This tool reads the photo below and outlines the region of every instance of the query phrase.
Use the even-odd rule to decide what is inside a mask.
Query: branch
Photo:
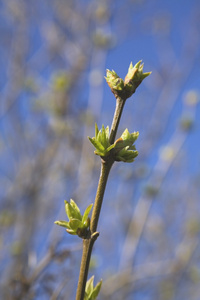
[[[87,239],[83,239],[83,250],[80,270],[76,298],[76,300],[84,300],[85,289],[88,273],[90,260],[93,246],[95,241],[100,233],[96,233],[99,218],[102,204],[105,190],[108,178],[109,173],[114,162],[113,158],[110,155],[107,160],[102,159],[100,176],[96,194],[93,211],[92,210],[91,224],[90,228],[91,232],[91,236]],[[110,141],[114,140],[116,135],[123,108],[124,106],[125,100],[118,98],[116,102],[116,107],[111,128]]]

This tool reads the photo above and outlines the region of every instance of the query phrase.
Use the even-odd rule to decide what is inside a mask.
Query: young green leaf
[[[84,225],[80,220],[76,219],[72,219],[74,218],[70,219],[69,224],[71,229],[75,231],[77,231],[78,228],[82,229],[83,227],[84,229]]]
[[[66,221],[61,220],[59,221],[55,221],[54,223],[58,225],[69,229],[70,227],[68,222]]]
[[[88,299],[90,299],[90,296],[93,290],[93,287],[94,275],[89,279],[87,281],[85,290],[88,296]]]
[[[74,207],[75,210],[80,213],[80,209],[79,208],[73,199],[70,199],[70,203],[72,207]],[[81,217],[81,214],[80,215]]]
[[[90,204],[86,209],[82,218],[82,223],[84,223],[85,224],[88,218],[88,216],[90,212],[93,205],[94,204]]]
[[[102,146],[103,144],[104,149],[106,149],[108,145],[107,139],[106,138],[106,134],[104,125],[102,125],[101,135],[100,136]]]
[[[99,132],[99,130],[97,124],[98,123],[95,123],[95,137],[96,139]]]
[[[78,219],[81,221],[82,220],[82,216],[81,216],[79,208],[77,211],[68,201],[65,201],[65,207],[66,213],[69,219],[73,218]]]
[[[98,151],[103,153],[105,150],[105,149],[101,143],[101,141],[100,143],[97,139],[88,137],[90,141],[93,145]]]
[[[93,300],[97,299],[97,297],[100,291],[102,283],[102,279],[101,281],[97,283],[97,284],[93,290],[92,295],[91,293],[90,299]]]
[[[77,235],[76,231],[75,231],[72,229],[66,229],[67,232],[72,235]]]

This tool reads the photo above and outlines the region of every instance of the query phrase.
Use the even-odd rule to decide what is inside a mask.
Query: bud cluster
[[[132,61],[129,67],[128,72],[124,80],[117,75],[115,71],[113,71],[107,70],[106,76],[105,78],[109,86],[116,97],[118,96],[122,96],[126,99],[130,97],[135,92],[137,88],[145,78],[151,74],[151,72],[149,72],[143,73],[143,68],[144,64],[141,64],[141,60],[133,66]]]
[[[115,154],[115,160],[118,161],[129,162],[129,163],[134,161],[134,159],[138,156],[138,152],[136,149],[134,144],[137,139],[139,135],[139,132],[137,132],[129,133],[128,129],[125,129],[125,130],[119,139],[116,140],[114,144]]]
[[[108,84],[111,89],[111,90],[114,94],[119,93],[121,93],[124,89],[124,82],[122,78],[120,78],[114,70],[111,71],[107,69],[106,77],[105,78]]]
[[[95,154],[100,156],[102,157],[106,157],[110,152],[110,150],[114,147],[114,143],[113,145],[110,145],[109,140],[109,127],[108,125],[105,129],[104,125],[102,125],[102,129],[100,130],[99,130],[97,125],[95,122],[95,137],[92,138],[88,137],[90,141],[96,149],[94,152]]]
[[[139,132],[137,132],[129,133],[128,129],[125,129],[125,130],[119,139],[116,140],[114,144],[110,145],[109,140],[109,128],[107,125],[106,130],[104,126],[103,125],[101,130],[99,130],[97,124],[95,124],[95,137],[91,138],[89,137],[90,142],[91,142],[96,149],[94,152],[95,154],[105,158],[106,156],[111,155],[115,161],[133,162],[135,158],[138,154],[138,152],[136,149],[134,144],[137,139],[139,135]]]
[[[65,210],[69,220],[68,222],[60,220],[61,221],[55,221],[54,223],[60,226],[65,227],[67,232],[73,235],[77,235],[82,238],[86,238],[87,235],[89,231],[90,222],[90,218],[88,216],[92,207],[93,204],[90,204],[86,209],[83,215],[81,215],[80,210],[76,203],[71,199],[70,202],[66,201],[65,202]]]

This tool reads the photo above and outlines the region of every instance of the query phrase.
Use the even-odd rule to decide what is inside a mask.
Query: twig
[[[92,250],[94,243],[100,233],[96,232],[100,213],[104,195],[109,173],[114,162],[113,158],[110,155],[106,160],[102,159],[101,167],[101,171],[98,185],[97,190],[94,206],[91,219],[91,227],[90,225],[91,235],[88,239],[83,239],[83,250],[80,270],[76,298],[76,300],[84,300],[85,288],[89,267]],[[110,138],[109,139],[111,144],[114,141],[118,128],[119,123],[124,105],[125,101],[122,98],[118,97],[116,103],[116,107],[111,128]]]

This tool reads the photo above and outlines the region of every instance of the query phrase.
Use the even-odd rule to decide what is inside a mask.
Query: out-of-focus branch
[[[153,195],[149,195],[145,194],[140,197],[136,206],[131,220],[129,226],[128,230],[121,255],[120,263],[119,265],[121,269],[126,268],[131,265],[133,265],[133,262],[139,242],[143,233],[144,228],[155,196],[153,192]],[[170,157],[165,157],[162,155],[160,155],[150,178],[147,183],[147,185],[152,186],[155,192],[159,191],[167,173],[174,162],[178,153],[181,149],[188,135],[187,131],[180,130],[179,127],[174,133],[172,137],[167,146],[170,152]],[[196,107],[197,106],[193,106],[191,112],[191,116],[195,117]]]
[[[181,275],[182,273],[188,265],[196,249],[199,244],[199,240],[197,236],[191,238],[190,236],[186,235],[176,250],[175,257],[171,259],[161,261],[157,261],[150,263],[146,263],[134,266],[134,271],[131,267],[127,267],[123,270],[108,278],[104,283],[102,290],[102,294],[109,299],[109,297],[113,295],[118,291],[129,285],[134,286],[134,283],[139,280],[144,280],[150,278],[161,276],[168,276]]]

